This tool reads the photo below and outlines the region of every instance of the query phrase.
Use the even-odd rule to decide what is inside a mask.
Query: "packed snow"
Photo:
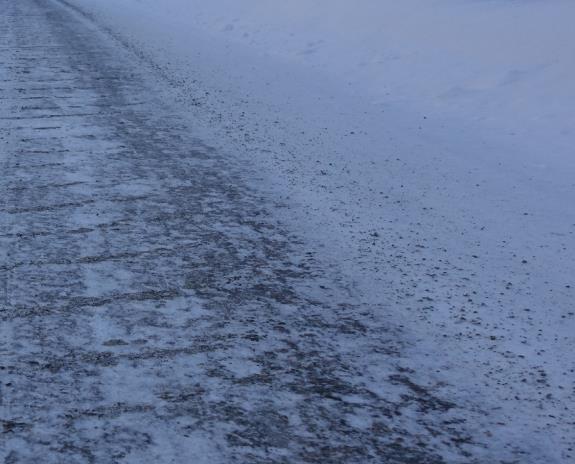
[[[575,362],[575,251],[575,128],[575,3],[571,1],[385,0],[294,0],[279,2],[259,0],[67,0],[68,4],[91,16],[171,82],[174,93],[197,120],[197,129],[212,145],[257,167],[259,188],[283,199],[287,207],[277,213],[322,248],[335,265],[344,271],[366,303],[400,326],[410,341],[401,364],[460,403],[485,407],[488,430],[476,438],[480,446],[507,449],[520,442],[528,453],[525,462],[570,462],[575,456]]]

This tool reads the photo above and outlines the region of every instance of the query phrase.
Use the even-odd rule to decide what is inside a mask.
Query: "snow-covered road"
[[[389,329],[376,323],[371,315],[357,307],[343,285],[314,258],[314,252],[284,231],[266,211],[275,206],[245,186],[250,176],[192,136],[188,122],[165,106],[133,59],[58,2],[33,0],[1,1],[1,75],[0,281],[1,457],[3,463],[74,463],[363,462],[440,462],[435,447],[448,447],[458,456],[467,438],[454,425],[430,428],[437,412],[443,421],[451,418],[452,404],[410,381],[408,372],[394,371],[393,360],[399,344]],[[390,382],[387,396],[375,391],[364,376],[366,362],[378,363]]]
[[[497,412],[501,397],[477,396],[462,366],[475,345],[457,354],[437,352],[422,342],[417,350],[401,325],[409,318],[396,318],[373,302],[380,297],[351,281],[343,263],[299,230],[287,199],[269,192],[261,179],[271,172],[209,144],[193,115],[170,88],[178,84],[178,76],[101,24],[61,0],[0,0],[0,461],[6,464],[131,463],[287,463],[496,463],[557,462],[568,455],[572,435],[552,436],[556,430],[567,430],[567,419],[558,414],[537,430],[544,443],[530,441],[531,409],[517,414],[519,426]],[[542,369],[519,391],[503,385],[501,395],[536,391],[551,401],[547,373]],[[461,360],[450,377],[437,368],[440,357]],[[474,369],[482,362],[486,371],[505,371],[479,351]],[[370,231],[365,247],[379,239],[381,232]],[[401,258],[400,236],[390,249]],[[411,286],[396,259],[400,280]],[[429,306],[432,297],[425,294],[421,304]],[[562,409],[562,397],[553,403],[556,410]],[[241,143],[249,143],[249,134],[241,133]],[[551,448],[557,441],[565,446],[558,451]]]

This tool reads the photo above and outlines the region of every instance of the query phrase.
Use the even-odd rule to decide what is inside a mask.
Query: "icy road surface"
[[[480,419],[482,410],[456,404],[413,378],[413,372],[396,362],[402,350],[402,336],[384,317],[359,304],[344,279],[270,212],[282,206],[249,186],[255,172],[201,142],[185,114],[158,89],[161,78],[75,11],[54,0],[0,0],[0,458],[4,464],[133,463],[397,463],[522,462],[524,443],[509,443],[490,457]]]
[[[365,462],[384,459],[389,462],[440,462],[412,433],[419,427],[412,418],[401,422],[403,409],[448,412],[453,406],[411,383],[406,373],[390,374],[390,381],[404,390],[395,402],[367,387],[362,375],[366,345],[386,370],[396,348],[383,328],[370,323],[369,314],[361,313],[310,253],[270,218],[266,208],[274,207],[253,193],[226,160],[189,135],[190,129],[164,106],[121,54],[85,23],[53,1],[1,1],[2,86],[0,210],[1,244],[1,454],[4,463],[70,463]],[[457,447],[463,437],[448,429],[440,437]]]

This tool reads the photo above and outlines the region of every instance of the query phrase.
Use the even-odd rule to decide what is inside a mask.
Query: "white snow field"
[[[423,384],[476,412],[476,450],[498,450],[501,462],[566,463],[575,461],[575,45],[575,2],[571,0],[119,0],[65,0],[68,4],[84,12],[150,63],[171,82],[174,94],[188,107],[202,136],[218,149],[251,163],[257,169],[260,188],[283,198],[286,208],[277,212],[302,233],[322,247],[335,266],[342,268],[366,304],[402,329],[408,342],[400,362]],[[370,372],[375,389],[381,372]],[[517,461],[518,443],[525,454]]]

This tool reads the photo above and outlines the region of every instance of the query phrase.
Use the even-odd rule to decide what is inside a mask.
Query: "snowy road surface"
[[[402,335],[386,317],[359,303],[346,279],[272,212],[285,206],[250,185],[259,173],[194,137],[194,123],[161,89],[161,77],[76,11],[55,0],[0,0],[0,458],[4,464],[131,463],[412,463],[525,462],[530,443],[507,442],[490,449],[491,434],[481,419],[486,415],[478,406],[460,405],[438,392],[441,386],[421,385],[412,369],[401,367]]]
[[[366,342],[382,364],[391,364],[386,354],[396,349],[378,327],[365,324],[369,315],[359,314],[313,256],[268,216],[265,204],[218,154],[189,135],[189,128],[156,99],[142,78],[92,28],[55,2],[2,0],[2,114],[1,236],[2,457],[5,463],[151,462],[363,462],[385,458],[389,462],[435,462],[439,460],[402,427],[402,409],[449,411],[452,405],[411,384],[407,374],[395,373],[395,383],[403,386],[403,395],[395,403],[366,387],[359,337],[377,334]],[[446,430],[441,438],[457,446],[462,437]]]

